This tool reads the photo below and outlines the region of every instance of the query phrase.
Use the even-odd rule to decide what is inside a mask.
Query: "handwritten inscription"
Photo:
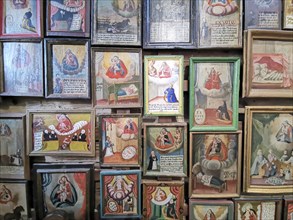
[[[174,173],[182,173],[183,171],[183,155],[171,156],[162,155],[160,158],[160,167],[161,172]]]
[[[81,79],[64,79],[63,82],[64,87],[63,90],[63,94],[87,94],[87,90],[88,88],[87,84],[87,80]]]
[[[43,132],[34,132],[34,150],[37,151],[41,149],[42,147],[42,138]]]
[[[267,28],[277,28],[278,26],[278,22],[279,16],[278,18],[278,13],[274,12],[260,12],[258,16],[259,24],[260,27]]]

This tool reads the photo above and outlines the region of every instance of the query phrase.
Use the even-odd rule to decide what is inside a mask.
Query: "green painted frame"
[[[183,101],[183,87],[184,67],[183,69],[184,61],[184,55],[163,55],[161,56],[144,56],[144,114],[147,116],[183,116],[184,112]],[[168,85],[176,83],[178,84],[174,86],[177,92],[178,107],[174,107],[175,110],[167,110],[162,109],[164,104],[154,103],[158,109],[150,110],[149,104],[150,98],[149,91],[153,89],[149,88],[150,81],[151,83],[157,82],[154,88],[156,88],[158,92],[159,87],[165,86],[165,89]],[[178,77],[176,80],[176,73],[171,72],[169,76],[162,76],[160,69],[162,68],[161,66],[165,61],[168,65],[172,62],[174,66],[176,61],[179,68],[175,71],[178,71]],[[159,94],[153,95],[152,100],[160,98]],[[149,70],[155,69],[156,73],[152,74],[153,73],[151,70],[151,75],[149,75]],[[174,102],[171,105],[169,102],[169,106],[173,108]],[[159,78],[162,81],[159,83],[157,83]],[[159,66],[158,70],[155,66]],[[153,63],[150,69],[151,62]],[[167,100],[165,104],[168,104]],[[157,64],[154,63],[157,62]],[[162,87],[161,90],[162,93]]]
[[[190,131],[236,131],[238,128],[238,123],[239,89],[240,67],[240,57],[191,57],[190,60],[189,85],[189,89],[190,93],[189,98],[189,127]],[[197,65],[202,63],[206,65],[210,63],[213,71],[213,65],[220,66],[221,63],[226,64],[224,63],[230,64],[230,76],[232,77],[231,82],[231,88],[226,87],[222,86],[221,90],[215,91],[217,90],[212,91],[214,96],[213,98],[219,98],[220,95],[229,95],[228,93],[233,93],[230,96],[231,106],[231,114],[227,111],[230,119],[226,120],[222,119],[222,115],[215,119],[222,122],[222,124],[210,125],[204,125],[206,117],[205,118],[206,111],[203,109],[198,108],[197,115],[197,121],[202,124],[195,125],[194,119],[195,109],[196,111],[195,105],[198,103],[195,103],[195,86],[193,86],[197,83],[196,76],[197,72],[196,71]],[[218,115],[220,105],[217,109],[210,109],[211,114],[213,111]],[[210,89],[206,92],[210,93]],[[207,90],[209,89],[204,88],[203,89]],[[223,114],[221,110],[219,111]],[[229,126],[227,123],[228,120]],[[201,111],[205,111],[202,113]]]

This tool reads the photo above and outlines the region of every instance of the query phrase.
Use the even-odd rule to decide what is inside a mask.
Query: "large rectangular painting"
[[[74,164],[70,167],[67,165],[54,166],[56,165],[43,164],[34,166],[35,177],[36,176],[34,185],[37,195],[37,199],[34,201],[37,209],[37,219],[43,219],[47,215],[52,213],[57,210],[62,210],[69,219],[82,220],[91,219],[91,191],[92,165],[90,164],[82,165]]]
[[[183,115],[183,84],[184,72],[183,67],[184,57],[175,55],[163,56],[144,56],[144,111],[145,115],[154,116],[176,116]]]
[[[189,202],[189,217],[190,219],[199,220],[233,220],[234,218],[234,205],[232,201],[224,200],[212,200],[194,199],[190,199]]]
[[[246,124],[246,133],[245,144],[246,148],[245,153],[245,183],[244,191],[251,193],[288,193],[292,192],[293,184],[293,139],[292,135],[293,127],[292,123],[293,119],[293,106],[282,106],[268,107],[264,106],[260,107],[254,106],[247,106],[245,110]]]
[[[245,16],[244,23],[245,29],[281,29],[281,25],[282,5],[282,1],[278,0],[263,1],[255,0],[248,0],[250,1],[245,1],[245,5],[244,12]]]
[[[56,98],[79,99],[89,99],[91,94],[90,73],[90,49],[90,41],[86,39],[46,39],[45,42],[46,52],[45,56],[46,64],[46,94],[45,92],[46,98]]]
[[[20,114],[2,114],[1,112],[0,117],[0,170],[1,170],[0,174],[0,178],[17,179],[24,179],[29,178],[29,163],[28,158],[26,155],[26,147],[25,136],[26,132],[25,125],[25,116]]]
[[[100,157],[101,155],[102,166],[140,166],[141,142],[141,122],[140,115],[133,115],[135,114],[128,115],[124,115],[101,115],[99,121],[100,121],[101,139],[101,150]]]
[[[76,1],[68,0],[47,0],[46,11],[47,18],[46,23],[46,32],[47,36],[62,36],[83,37],[90,37],[90,8],[91,0],[80,0]]]
[[[197,12],[197,17],[198,19],[197,24],[198,48],[242,48],[242,0],[198,0],[196,8]]]
[[[149,181],[144,183],[143,184],[143,192],[144,196],[143,201],[143,212],[142,212],[144,219],[160,219],[165,220],[170,219],[183,220],[184,218],[183,214],[184,206],[184,182],[178,182],[174,181],[170,182],[154,181]]]
[[[29,196],[28,195],[28,189],[27,182],[25,181],[16,181],[18,182],[5,181],[1,180],[0,183],[0,202],[1,206],[0,211],[0,219],[6,220],[13,219],[21,219],[26,220],[31,219],[29,206],[30,202],[28,200]]]
[[[110,1],[108,0],[92,0],[92,4],[93,8],[92,13],[92,44],[107,45],[126,45],[141,46],[141,29],[142,25],[141,23],[142,17],[142,0],[123,0],[125,1],[117,0]]]
[[[291,31],[263,30],[248,30],[247,43],[247,52],[244,56],[248,56],[244,63],[246,67],[246,72],[244,72],[244,82],[243,86],[245,97],[269,97],[288,98],[292,98],[293,96],[292,90],[293,86],[293,40]]]
[[[224,133],[216,132],[202,133],[204,132],[190,132],[190,178],[189,185],[190,189],[189,194],[191,198],[201,198],[218,197],[223,198],[232,197],[236,197],[240,195],[241,175],[241,166],[242,150],[241,146],[242,140],[242,132],[240,130],[236,132],[228,132]]]
[[[44,80],[43,75],[43,50],[42,41],[36,40],[37,41],[30,40],[32,41],[7,41],[1,42],[3,51],[2,50],[3,73],[4,89],[0,96],[37,96],[42,97],[44,89],[43,88],[43,84]]]
[[[236,57],[230,57],[226,58],[222,57],[190,57],[190,82],[189,86],[190,90],[189,105],[190,109],[189,113],[190,129],[191,131],[216,130],[237,130],[238,126],[239,79],[240,71],[240,58]]]
[[[144,23],[144,48],[195,48],[195,31],[194,24],[195,24],[193,16],[195,15],[194,6],[194,1],[190,0],[146,0],[144,6],[144,12],[145,16]]]
[[[0,2],[0,38],[41,38],[43,35],[42,14],[43,16],[43,1],[29,0],[4,0]]]
[[[97,108],[122,108],[141,107],[143,94],[142,91],[142,76],[141,49],[113,48],[96,48],[92,47],[92,55],[93,59],[92,66],[92,72],[94,83],[94,94],[93,105]]]
[[[292,0],[284,0],[283,3],[283,28],[286,29],[291,29],[292,31],[293,27],[293,4]]]
[[[134,219],[140,219],[141,217],[141,170],[128,170],[124,171],[120,170],[115,170],[107,171],[105,170],[100,172],[100,191],[101,195],[100,210],[100,217],[104,219],[113,219],[117,218]]]
[[[235,213],[235,220],[251,219],[268,220],[268,219],[273,220],[277,220],[281,219],[281,215],[282,201],[280,197],[279,198],[269,197],[261,197],[257,196],[259,197],[242,198],[242,197],[236,199],[235,197],[234,201]]]
[[[172,177],[180,176],[182,177],[187,176],[187,127],[186,123],[144,123],[144,162],[143,167],[145,176],[174,176]]]
[[[92,156],[95,154],[94,133],[95,133],[94,126],[94,119],[93,112],[90,110],[71,111],[69,110],[65,112],[59,111],[28,111],[27,116],[27,126],[28,132],[27,136],[28,140],[28,150],[30,156],[50,155],[61,156],[71,155],[72,156]]]

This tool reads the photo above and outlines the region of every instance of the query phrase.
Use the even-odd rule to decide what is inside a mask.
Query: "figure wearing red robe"
[[[214,89],[215,89],[219,90],[221,87],[222,81],[221,83],[220,75],[222,75],[218,72],[213,68],[212,68],[208,76],[208,78],[205,83],[205,88],[209,90]]]
[[[169,65],[165,62],[163,62],[159,70],[159,78],[170,78],[171,76],[171,69]]]
[[[219,137],[214,137],[213,140],[208,147],[206,153],[206,158],[209,160],[216,160],[223,161],[227,159],[227,147],[225,145]]]
[[[57,115],[57,117],[56,117],[58,121],[57,130],[62,133],[67,132],[73,129],[73,126],[69,118],[64,114],[59,114],[61,115]]]
[[[106,73],[106,76],[113,79],[125,78],[128,72],[128,71],[124,63],[118,56],[114,56],[111,60],[112,64],[108,69]]]

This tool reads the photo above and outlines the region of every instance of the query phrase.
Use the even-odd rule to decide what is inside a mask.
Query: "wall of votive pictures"
[[[289,0],[259,1],[255,0],[68,0],[5,0],[0,3],[0,219],[170,219],[189,219],[193,220],[228,219],[293,220],[293,60],[293,2]]]

